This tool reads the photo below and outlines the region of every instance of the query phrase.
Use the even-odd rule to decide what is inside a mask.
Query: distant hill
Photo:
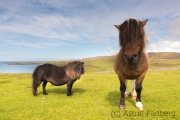
[[[180,53],[174,52],[150,52],[148,53],[150,68],[148,68],[152,70],[166,69],[176,69],[174,68],[175,66],[177,70],[178,69],[180,69]],[[87,72],[91,72],[104,71],[109,71],[109,70],[113,71],[113,66],[115,55],[111,56],[100,56],[89,58],[85,58],[80,60],[85,62],[85,68]]]
[[[154,59],[180,59],[180,53],[174,52],[149,52],[148,55],[151,60],[151,58]]]
[[[115,56],[114,55],[112,56],[99,56],[87,58],[83,58],[82,60],[100,60],[103,59],[101,60],[106,59],[114,59]]]
[[[180,53],[174,52],[149,52],[148,55],[149,58],[152,59],[180,59]],[[84,60],[93,60],[108,59],[114,59],[115,55],[111,56],[100,56],[88,58],[81,59]]]
[[[174,52],[149,52],[148,55],[150,60],[153,60],[153,62],[157,62],[158,61],[156,60],[165,59],[180,59],[180,53]],[[115,55],[111,56],[99,56],[88,58],[84,58],[80,60],[86,62],[87,62],[87,63],[95,61],[101,61],[100,63],[102,62],[103,63],[102,61],[108,61],[109,63],[113,63]],[[35,64],[42,64],[47,63],[47,62],[6,62],[6,64],[13,65],[20,65]],[[68,60],[64,61],[49,61],[48,63],[50,63],[58,65],[62,65],[66,64],[71,61],[74,61],[72,60]],[[154,61],[155,59],[156,61]]]
[[[148,53],[149,57],[149,65],[150,63],[149,69],[151,70],[168,69],[180,69],[180,53],[172,52],[150,52]],[[113,68],[114,64],[114,61],[115,55],[111,56],[99,56],[95,57],[87,58],[80,59],[82,62],[83,60],[86,73],[91,73],[95,72],[102,73],[102,71],[108,72],[114,72]],[[33,64],[37,64],[51,63],[59,66],[64,65],[73,60],[67,60],[65,61],[58,61],[40,62],[8,62],[5,64],[14,65],[22,65]]]

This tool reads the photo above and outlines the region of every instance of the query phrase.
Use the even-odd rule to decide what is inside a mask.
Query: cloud
[[[168,40],[170,41],[164,40],[160,40],[150,45],[153,50],[151,51],[156,52],[178,52],[176,51],[180,52],[180,41],[172,41]]]
[[[19,48],[22,52],[26,47],[39,48],[46,48],[55,49],[59,48],[63,49],[69,49],[69,46],[75,46],[76,48],[71,47],[73,53],[69,51],[65,54],[62,53],[64,58],[71,56],[75,53],[79,52],[77,53],[84,55],[87,51],[91,51],[89,56],[96,55],[103,55],[101,54],[111,55],[116,54],[116,49],[119,49],[118,38],[118,30],[113,26],[116,24],[120,24],[128,18],[136,18],[142,20],[148,19],[148,23],[145,27],[149,41],[148,48],[153,51],[166,51],[170,50],[176,51],[180,51],[178,48],[179,47],[180,29],[180,13],[179,6],[180,2],[176,0],[174,1],[164,0],[162,5],[162,1],[150,0],[152,1],[133,0],[129,1],[117,0],[105,0],[107,1],[99,0],[85,0],[87,1],[77,0],[75,1],[69,0],[14,0],[7,0],[3,1],[0,1],[0,40],[2,48],[4,52],[7,47],[9,51],[12,51],[12,48]],[[34,53],[33,56],[29,56],[29,58],[34,58],[39,53]],[[92,51],[92,47],[96,49],[96,54]],[[16,52],[20,52],[14,49],[14,57]],[[91,47],[84,47],[86,45]],[[56,47],[58,46],[64,46],[62,47]],[[79,51],[83,52],[85,53],[80,53]],[[80,54],[79,57],[83,57]],[[84,49],[82,50],[82,46]],[[63,50],[59,50],[60,52]],[[9,52],[10,54],[13,52]],[[21,57],[25,57],[25,55]],[[105,47],[110,46],[107,48]]]
[[[160,38],[158,38],[158,40],[152,43],[150,46],[152,49],[152,51],[162,51],[160,52],[167,51],[180,52],[180,38],[179,40],[180,36],[180,17],[178,17],[167,24],[168,28],[167,32],[169,32],[166,35]]]
[[[118,51],[119,50],[114,50],[110,47],[107,47],[108,51],[106,52],[105,53],[106,56],[110,56],[115,55]]]
[[[37,42],[36,44],[28,42],[19,42],[9,41],[9,44],[14,45],[21,46],[32,47],[39,48],[43,48],[53,46],[61,46],[64,44],[62,43],[55,43],[51,42],[49,43],[41,42]]]
[[[73,22],[78,23],[76,19],[75,18],[72,22],[71,20],[72,25],[70,25],[70,23],[69,19],[67,19],[61,16],[57,15],[34,15],[30,16],[18,16],[18,18],[22,20],[17,20],[13,22],[10,22],[6,24],[0,26],[0,31],[1,29],[2,33],[8,33],[25,34],[30,35],[38,37],[53,39],[57,39],[68,40],[71,38],[75,38],[79,37],[73,34],[70,34],[69,30],[73,27]]]
[[[171,47],[169,48],[176,49],[180,49],[180,41],[172,41],[174,42],[170,41],[163,41],[167,43],[165,44],[167,44]]]
[[[45,0],[29,1],[17,0],[15,5],[4,4],[0,5],[6,10],[2,16],[3,20],[5,20],[5,24],[0,25],[0,31],[3,31],[5,33],[9,33],[26,34],[34,36],[52,39],[67,40],[71,40],[78,41],[83,39],[81,38],[86,38],[87,40],[91,40],[96,43],[97,41],[106,40],[105,38],[115,36],[115,30],[113,27],[114,24],[122,23],[125,19],[131,16],[138,17],[136,18],[143,19],[141,14],[144,14],[144,9],[149,10],[153,6],[154,9],[158,9],[158,11],[153,11],[146,13],[150,17],[157,17],[160,13],[162,17],[167,13],[173,13],[173,11],[177,10],[177,4],[170,2],[171,4],[167,1],[164,4],[164,6],[170,6],[174,5],[173,9],[167,10],[167,8],[162,6],[160,10],[158,4],[154,4],[154,2],[148,1],[150,2],[130,1],[114,1],[110,0],[106,2],[100,1],[94,1],[89,0],[85,2],[81,1],[72,2],[68,1],[64,1],[60,0],[60,1],[55,0],[43,1]],[[12,1],[8,1],[7,3]],[[128,8],[131,7],[131,9]]]
[[[177,40],[178,39],[179,41],[180,35],[180,17],[177,18],[168,24],[170,35],[171,33],[171,37],[173,37],[173,39]]]

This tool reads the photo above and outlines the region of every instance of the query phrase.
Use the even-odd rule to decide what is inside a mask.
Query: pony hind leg
[[[43,93],[44,95],[48,95],[48,94],[45,88],[46,88],[47,83],[48,82],[44,80],[43,84],[42,85],[43,89]]]
[[[127,80],[125,80],[126,90],[124,94],[127,98],[129,95],[129,91],[127,85]]]
[[[37,96],[37,88],[34,84],[32,87],[32,90],[33,96]]]
[[[124,93],[127,98],[130,94],[127,86],[127,80],[125,80],[126,89],[125,93]]]
[[[33,88],[33,95],[36,96],[37,96],[37,89],[42,82],[40,81],[33,81],[32,90]]]
[[[131,95],[133,99],[136,99],[137,95],[135,87],[135,80],[130,81],[132,82],[132,91]]]
[[[131,80],[132,86],[132,92],[130,93],[128,89],[127,82],[127,80],[125,80],[126,87],[125,96],[128,97],[131,95],[133,99],[136,99],[137,94],[135,88],[135,80]]]

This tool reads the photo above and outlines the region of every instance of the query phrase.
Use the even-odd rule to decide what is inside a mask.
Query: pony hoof
[[[133,99],[136,99],[137,96],[132,96]]]
[[[121,105],[120,104],[119,109],[124,110],[126,108],[125,105]]]
[[[47,91],[46,93],[43,93],[43,95],[48,95]]]
[[[143,107],[139,108],[141,107],[135,107],[139,110],[143,110]]]
[[[71,94],[67,94],[68,97],[69,95],[69,97],[73,95]]]
[[[136,108],[139,110],[143,110],[143,106],[141,102],[136,102]]]
[[[125,97],[129,97],[129,94],[125,94]]]

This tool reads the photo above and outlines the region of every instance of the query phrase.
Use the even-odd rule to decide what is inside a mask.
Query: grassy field
[[[104,74],[100,74],[88,72],[79,80],[75,83],[72,90],[74,96],[70,97],[66,97],[66,86],[53,86],[49,84],[47,86],[48,96],[42,95],[42,87],[38,87],[38,96],[34,97],[31,93],[31,74],[0,74],[0,120],[56,120],[58,119],[63,120],[112,120],[116,119],[127,120],[159,120],[180,119],[180,106],[179,102],[180,98],[180,87],[179,89],[180,81],[180,70],[171,70],[169,71],[148,71],[148,72],[143,83],[142,98],[142,102],[144,106],[144,111],[138,111],[135,107],[135,101],[130,97],[126,97],[126,110],[119,110],[118,107],[120,94],[119,89],[119,82],[117,77],[114,72]],[[90,62],[86,67],[90,66],[89,69],[85,68],[89,71],[97,71],[97,69],[100,71],[108,70],[111,68],[110,64],[104,67],[93,67],[97,65],[91,66]],[[99,61],[98,65],[99,64],[104,64],[109,61]],[[130,90],[130,80],[128,84]]]

